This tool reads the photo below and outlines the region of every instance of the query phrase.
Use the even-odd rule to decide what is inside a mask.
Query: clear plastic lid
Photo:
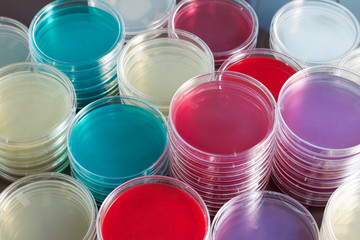
[[[96,233],[96,224],[97,208],[94,200],[91,194],[85,186],[74,179],[66,175],[58,173],[43,173],[22,178],[8,186],[0,195],[0,207],[1,211],[0,226],[0,239],[33,240],[46,240],[50,239],[57,240],[63,239],[74,240],[93,240]]]
[[[343,68],[331,66],[315,66],[298,72],[291,77],[284,85],[279,95],[277,113],[279,117],[279,126],[284,129],[284,134],[302,147],[325,157],[328,155],[347,156],[360,153],[360,138],[356,133],[358,128],[360,132],[360,84],[360,76],[350,70]]]
[[[162,28],[150,31],[137,35],[126,44],[119,57],[117,66],[120,92],[122,94],[135,97],[146,101],[154,105],[167,117],[172,96],[180,86],[189,79],[198,75],[210,72],[214,70],[214,62],[212,53],[206,44],[199,38],[192,34],[182,30]]]
[[[319,65],[336,65],[344,57],[359,46],[360,40],[360,26],[358,21],[351,11],[335,1],[321,0],[318,1],[310,0],[304,1],[291,1],[277,11],[272,20],[270,32],[270,44],[271,48],[288,55],[295,59],[304,67]]]
[[[169,134],[175,146],[183,151],[187,152],[202,161],[219,162],[236,162],[240,159],[246,159],[243,161],[248,161],[249,157],[254,157],[251,153],[256,152],[260,149],[267,148],[271,145],[275,129],[275,100],[272,95],[266,87],[256,80],[244,74],[228,71],[218,71],[211,73],[197,76],[189,80],[178,89],[171,101],[169,119]],[[202,119],[207,119],[207,125],[203,125]],[[252,109],[252,111],[244,110],[246,109]]]
[[[0,67],[2,67],[14,63],[20,62],[24,62],[30,60],[30,56],[28,42],[28,29],[26,26],[14,19],[4,17],[0,17],[0,56],[1,54],[0,63]]]
[[[124,22],[125,30],[125,41],[129,40],[136,35],[144,32],[149,30],[153,30],[161,27],[167,24],[168,19],[170,13],[175,6],[177,0],[104,0],[115,9],[118,10]]]
[[[109,97],[98,100],[88,105],[77,114],[70,127],[67,138],[67,144],[71,163],[80,172],[98,182],[113,183],[121,183],[135,177],[146,175],[150,173],[165,161],[167,161],[168,145],[166,134],[166,120],[159,110],[146,102],[131,97],[123,96]],[[92,149],[85,149],[86,146],[92,146]],[[97,161],[103,157],[103,161]]]
[[[339,64],[340,67],[342,67],[350,69],[354,71],[359,74],[360,74],[360,49],[357,49],[353,51],[345,57],[343,58]]]
[[[27,148],[47,144],[49,140],[61,133],[68,127],[69,122],[75,114],[76,104],[76,98],[74,89],[70,81],[62,72],[51,66],[39,63],[16,63],[0,69],[0,86],[1,112],[6,115],[6,120],[4,119],[0,127],[0,144],[6,146],[10,146]]]
[[[124,23],[119,13],[109,5],[104,2],[96,0],[73,0],[63,1],[59,0],[48,4],[37,13],[30,24],[29,33],[30,50],[32,57],[41,62],[50,64],[65,72],[75,72],[87,70],[95,68],[102,68],[103,64],[116,62],[117,57],[124,44],[125,35]],[[61,34],[64,32],[68,34]]]

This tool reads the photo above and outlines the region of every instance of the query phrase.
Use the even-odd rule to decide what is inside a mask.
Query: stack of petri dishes
[[[176,6],[170,16],[169,23],[169,28],[174,29],[181,29],[192,33],[201,38],[210,48],[214,56],[216,70],[220,67],[224,60],[241,51],[255,48],[257,41],[259,25],[257,16],[253,8],[244,0],[182,0]]]
[[[331,196],[325,208],[320,232],[320,240],[353,240],[358,239],[360,232],[359,226],[360,220],[360,179],[358,176],[357,178],[347,182],[343,183]]]
[[[179,30],[172,30],[164,28],[146,32],[135,37],[127,43],[120,55],[118,65],[118,74],[120,93],[126,95],[135,97],[151,103],[155,106],[167,117],[172,96],[181,85],[189,79],[198,75],[208,73],[214,71],[214,62],[212,53],[206,44],[196,36],[185,31]]]
[[[68,148],[72,175],[81,181],[89,188],[98,204],[100,205],[105,198],[118,186],[127,181],[137,177],[151,175],[161,175],[166,174],[168,167],[168,147],[166,133],[166,121],[163,115],[153,106],[134,98],[122,96],[122,97],[115,96],[101,99],[90,104],[81,110],[76,116],[70,127],[68,135]]]
[[[0,239],[25,240],[61,240],[65,239],[70,240],[96,240],[96,227],[97,207],[93,197],[89,191],[84,185],[67,175],[59,173],[41,173],[29,176],[18,180],[7,187],[0,195]]]
[[[66,137],[68,128],[75,114],[76,108],[76,98],[73,86],[67,77],[58,70],[48,65],[37,63],[16,63],[4,67],[0,69],[0,111],[1,115],[0,134],[0,176],[8,180],[13,181],[23,176],[39,172],[52,171],[62,172],[69,165],[66,147]]]
[[[106,0],[104,1],[110,4],[114,9],[118,10],[123,19],[126,33],[125,40],[127,42],[132,38],[137,35],[151,30],[158,29],[167,25],[170,13],[176,5],[176,0],[158,0],[154,1],[144,0]]]
[[[289,57],[279,52],[274,51],[270,49],[265,49],[257,48],[255,49],[242,51],[239,53],[234,55],[225,61],[222,65],[219,70],[224,71],[233,71],[242,73],[252,77],[259,81],[267,87],[273,95],[276,100],[283,84],[290,78],[293,74],[302,69],[302,68],[296,61]]]
[[[118,94],[117,78],[117,72],[116,68],[118,56],[124,44],[124,40],[125,36],[123,22],[118,12],[102,1],[92,0],[71,0],[67,1],[56,1],[49,4],[39,11],[30,24],[30,37],[29,41],[31,57],[33,61],[40,62],[52,65],[56,67],[66,74],[73,83],[77,97],[77,106],[79,109],[96,100],[108,96],[112,96]]]
[[[357,19],[351,11],[335,1],[323,0],[306,0],[304,1],[290,1],[277,11],[272,20],[270,30],[270,47],[291,57],[301,64],[304,68],[306,67],[320,65],[337,65],[339,61],[354,50],[359,47],[360,41],[360,25]]]
[[[221,208],[216,215],[212,223],[211,230],[211,240],[228,240],[232,239],[243,240],[253,239],[282,240],[319,240],[319,230],[313,217],[307,209],[296,200],[286,195],[277,192],[265,191],[255,191],[239,195],[232,199]]]
[[[279,95],[277,113],[279,121],[276,140],[276,156],[273,166],[273,180],[282,191],[298,200],[304,204],[312,206],[325,206],[329,198],[336,188],[344,182],[357,176],[360,170],[360,164],[359,160],[360,154],[360,118],[360,76],[352,71],[338,67],[318,66],[302,70],[293,75],[284,85]]]
[[[2,67],[14,63],[20,62],[24,62],[30,60],[30,56],[28,42],[28,28],[20,22],[14,19],[4,17],[0,17],[0,54],[1,52],[0,61],[0,67]]]
[[[195,189],[205,201],[212,216],[216,213],[219,208],[226,202],[239,194],[249,191],[266,188],[269,178],[274,149],[275,117],[275,100],[269,91],[258,81],[246,75],[234,72],[226,71],[201,75],[191,79],[181,86],[174,96],[170,107],[168,137],[170,144],[170,154],[171,158],[170,171],[172,176],[185,182]]]
[[[134,179],[123,184],[114,190],[106,199],[101,206],[97,219],[97,235],[99,240],[136,239],[141,239],[156,240],[163,239],[182,240],[186,239],[199,240],[209,240],[210,220],[209,213],[205,204],[199,194],[186,184],[176,179],[164,176],[147,176]]]

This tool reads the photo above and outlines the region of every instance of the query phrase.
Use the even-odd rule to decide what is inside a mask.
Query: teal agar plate
[[[123,21],[119,13],[110,6],[100,1],[94,0],[90,1],[82,0],[71,0],[67,1],[56,1],[45,6],[34,18],[30,26],[30,52],[33,61],[40,62],[53,65],[65,73],[70,79],[75,87],[79,109],[96,100],[108,96],[116,95],[118,93],[116,69],[117,57],[124,43],[124,30]]]
[[[73,176],[82,181],[94,194],[97,201],[100,202],[114,189],[122,183],[135,177],[165,173],[168,159],[167,152],[166,119],[158,110],[145,102],[129,97],[109,97],[97,101],[87,106],[81,110],[75,118],[70,128],[68,136],[68,146]]]

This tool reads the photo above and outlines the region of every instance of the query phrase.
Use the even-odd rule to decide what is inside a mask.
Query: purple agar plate
[[[277,192],[265,191],[256,191],[240,195],[232,199],[223,206],[216,215],[212,224],[211,234],[213,240],[230,240],[235,239],[242,240],[246,240],[250,239],[255,240],[286,240],[290,239],[295,240],[318,240],[319,231],[315,221],[308,210],[295,200],[290,197]]]
[[[360,131],[360,87],[359,82],[360,76],[349,70],[338,67],[317,66],[305,69],[293,75],[285,84],[280,92],[277,112],[279,120],[276,143],[276,156],[273,168],[274,180],[285,193],[291,192],[295,194],[297,199],[306,205],[325,206],[327,200],[336,188],[359,171],[360,165],[358,159],[360,152],[360,135],[356,133]]]

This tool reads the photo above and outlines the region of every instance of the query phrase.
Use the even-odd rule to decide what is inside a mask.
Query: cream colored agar
[[[340,206],[338,208],[333,214],[331,217],[331,223],[334,235],[335,235],[337,240],[358,240],[360,235],[360,207],[358,203],[354,203],[351,207],[349,204],[345,204],[346,207]],[[357,207],[354,208],[354,206],[358,206]]]
[[[64,183],[58,186],[44,182],[44,184],[30,184],[17,190],[9,199],[7,204],[1,209],[0,228],[0,239],[23,240],[76,240],[83,239],[89,229],[91,221],[91,212],[85,208],[88,206],[83,201],[75,192],[71,185]]]
[[[0,135],[9,140],[18,140],[32,138],[45,135],[62,121],[69,110],[70,95],[62,84],[56,80],[52,74],[26,71],[3,76],[5,77],[0,78],[0,114],[1,118],[0,125]]]
[[[169,104],[173,95],[180,86],[189,79],[198,75],[210,72],[212,70],[211,59],[199,48],[193,44],[187,41],[175,38],[161,38],[145,42],[140,44],[133,49],[127,59],[125,70],[127,80],[140,94],[134,93],[137,97],[144,97],[140,95],[148,97],[158,98]],[[126,89],[125,93],[134,91]]]

